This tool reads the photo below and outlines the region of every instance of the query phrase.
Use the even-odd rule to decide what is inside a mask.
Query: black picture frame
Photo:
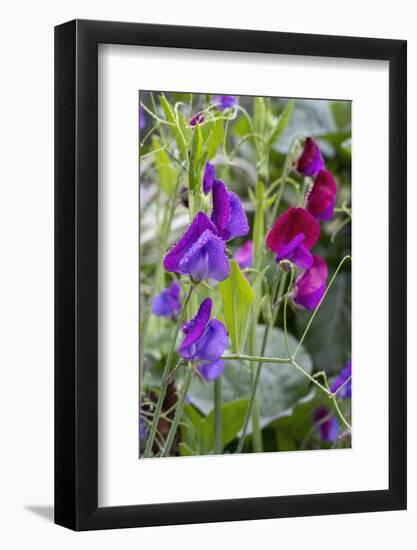
[[[55,523],[76,530],[86,530],[317,515],[406,509],[406,112],[406,40],[395,40],[209,28],[186,27],[98,21],[74,20],[55,27]],[[389,488],[385,490],[238,499],[113,507],[98,507],[98,313],[98,43],[150,46],[380,60],[389,61],[389,476]]]

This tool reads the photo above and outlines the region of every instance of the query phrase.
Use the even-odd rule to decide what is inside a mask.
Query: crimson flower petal
[[[297,166],[297,170],[307,176],[313,176],[317,174],[324,166],[324,162],[318,145],[311,137],[307,137],[305,141],[304,148],[302,153],[298,161]]]
[[[320,233],[320,227],[318,221],[308,212],[302,208],[290,208],[277,219],[268,234],[266,240],[267,247],[275,253],[277,262],[286,258],[302,268],[309,267],[312,263],[311,255],[309,251],[318,241]]]
[[[307,210],[318,219],[322,221],[326,221],[332,218],[335,204],[337,188],[335,180],[332,174],[326,170],[321,170],[318,174],[310,191],[307,196]]]

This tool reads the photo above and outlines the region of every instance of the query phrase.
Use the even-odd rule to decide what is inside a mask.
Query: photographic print
[[[164,91],[140,91],[138,109],[139,153],[140,260],[139,301],[139,458],[199,456],[203,455],[295,451],[334,450],[351,447],[352,432],[351,293],[351,235],[352,213],[351,180],[352,145],[350,100],[259,97]]]

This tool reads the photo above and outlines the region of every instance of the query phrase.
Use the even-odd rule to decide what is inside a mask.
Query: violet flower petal
[[[141,103],[139,109],[139,126],[140,130],[144,129],[146,125],[146,119],[145,110]]]
[[[249,227],[246,215],[240,200],[236,194],[228,191],[227,186],[220,180],[214,180],[212,191],[213,199],[213,209],[211,218],[217,229],[220,236],[226,241],[237,237],[246,235],[249,231]]]
[[[195,353],[195,343],[203,334],[206,329],[206,326],[210,318],[212,306],[212,301],[210,298],[206,298],[201,304],[195,317],[182,327],[182,329],[186,337],[181,344],[179,348],[179,354],[185,358],[192,358]]]
[[[158,316],[172,317],[178,315],[181,308],[181,304],[179,299],[180,293],[180,285],[174,281],[169,287],[165,289],[159,294],[155,297],[152,306],[152,313]]]
[[[331,384],[330,389],[333,393],[337,391],[346,381],[352,374],[351,360],[349,360],[345,363],[345,367],[333,383]],[[342,399],[351,398],[352,392],[352,384],[351,380],[346,383],[343,387],[337,394],[338,397]]]
[[[328,275],[328,269],[326,261],[321,256],[315,255],[312,258],[313,262],[310,268],[303,272],[296,280],[294,286],[293,300],[296,304],[308,309],[315,309],[319,303],[326,289],[326,283]]]
[[[228,343],[228,333],[223,323],[216,319],[209,321],[203,334],[198,340],[195,345],[194,360],[214,361],[217,360],[223,353],[227,347]]]
[[[240,247],[235,251],[234,257],[238,264],[241,269],[244,269],[252,266],[253,262],[253,253],[254,249],[252,240],[248,240]]]
[[[207,363],[202,364],[198,366],[198,370],[201,376],[206,380],[211,381],[216,379],[224,372],[225,364],[223,360],[219,359],[219,360],[213,362]]]
[[[210,230],[214,235],[217,234],[216,228],[212,221],[202,212],[198,212],[189,227],[177,243],[173,245],[167,254],[164,259],[164,268],[169,272],[181,272],[180,267],[180,263],[183,258],[189,249],[206,230]]]
[[[321,170],[318,174],[311,189],[307,195],[306,199],[307,209],[313,216],[322,221],[326,221],[332,218],[335,204],[337,188],[335,180],[332,174],[326,170]]]
[[[317,174],[324,166],[324,162],[318,145],[311,137],[307,137],[305,141],[304,148],[302,153],[298,161],[297,166],[297,170],[307,176],[313,176]]]
[[[222,239],[231,217],[231,207],[229,199],[229,193],[225,184],[220,180],[214,180],[212,188],[212,192],[213,208],[211,216],[211,220],[215,225]]]
[[[213,279],[220,282],[229,276],[230,269],[226,253],[226,246],[223,240],[207,229],[189,249],[182,258],[179,265],[180,272],[184,274],[189,274],[193,281],[199,282],[205,279]]]
[[[215,174],[215,166],[207,161],[205,168],[203,179],[203,191],[206,195],[212,190]]]
[[[335,442],[339,434],[339,422],[335,417],[331,415],[330,411],[324,406],[320,406],[314,411],[313,416],[313,421],[316,428],[322,440],[328,443]]]
[[[243,206],[238,196],[233,192],[229,192],[229,198],[231,209],[231,217],[228,225],[226,229],[229,235],[227,239],[228,240],[238,237],[247,235],[249,232],[249,227],[245,211],[244,212]]]
[[[217,106],[220,111],[224,111],[226,109],[231,107],[235,104],[237,100],[237,96],[229,95],[213,95],[212,98],[213,103]]]

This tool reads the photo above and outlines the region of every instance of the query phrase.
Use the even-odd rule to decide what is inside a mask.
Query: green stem
[[[215,380],[214,385],[214,396],[215,418],[215,454],[222,454],[222,392],[222,381],[221,376]]]
[[[263,452],[263,448],[262,433],[260,423],[260,402],[256,398],[253,407],[252,416],[253,430],[252,439],[253,447],[253,451],[258,453]]]
[[[345,426],[350,432],[352,431],[352,427],[351,426],[345,418],[337,402],[337,392],[331,392],[327,377],[327,373],[325,371],[321,371],[314,376],[322,376],[324,381],[325,388],[328,394],[332,401],[336,411],[340,419]]]
[[[238,453],[242,452],[245,439],[256,396],[257,389],[259,382],[263,362],[268,362],[270,361],[264,361],[264,355],[269,336],[270,328],[274,325],[279,312],[279,306],[273,315],[269,323],[265,326],[261,350],[261,357],[245,356],[240,356],[241,359],[250,361],[254,361],[258,360],[258,364],[256,368],[252,383],[250,399],[249,401],[241,434],[237,449]],[[272,293],[272,301],[280,295],[282,294],[285,283],[286,277],[285,271],[281,271],[280,275],[278,274]],[[274,362],[288,363],[288,359],[280,358],[275,358]]]
[[[337,400],[335,395],[332,395],[332,400],[337,413],[340,419],[345,426],[350,432],[352,431],[352,427],[351,426],[345,418],[338,405]]]
[[[292,354],[290,348],[287,329],[287,312],[288,298],[291,291],[294,279],[295,269],[293,265],[291,265],[291,272],[290,281],[286,293],[285,292],[284,305],[283,319],[284,333],[285,341],[288,354],[288,357],[292,358]]]
[[[241,453],[243,449],[245,438],[252,412],[254,402],[256,398],[256,393],[261,371],[262,364],[265,358],[262,357],[265,351],[271,324],[267,324],[265,328],[263,338],[261,349],[261,357],[244,356],[240,356],[239,359],[251,361],[258,361],[258,365],[256,367],[255,374],[251,390],[250,398],[246,412],[241,435],[237,446],[236,453]],[[278,357],[278,361],[264,361],[267,362],[289,362]],[[233,359],[233,356],[229,356],[229,359]]]
[[[241,354],[233,354],[231,355],[226,355],[222,356],[222,359],[227,361],[230,360],[235,360],[253,362],[271,363],[282,364],[287,364],[291,363],[291,357],[285,358],[276,357],[254,356],[247,355]],[[268,334],[270,325],[266,325],[262,345],[268,338]],[[261,348],[264,348],[263,344]]]
[[[174,439],[176,433],[178,428],[181,417],[182,416],[185,403],[185,399],[190,385],[192,372],[191,368],[187,367],[185,377],[181,391],[181,393],[178,399],[178,404],[175,416],[168,434],[162,454],[163,457],[169,456]]]
[[[167,356],[162,376],[160,392],[159,393],[157,403],[155,409],[154,416],[150,430],[144,454],[145,458],[149,457],[153,446],[155,435],[159,420],[159,416],[161,411],[169,380],[170,369],[175,350],[175,346],[181,324],[183,323],[188,304],[194,290],[195,286],[190,286],[188,293],[182,305],[178,320],[173,331]]]

